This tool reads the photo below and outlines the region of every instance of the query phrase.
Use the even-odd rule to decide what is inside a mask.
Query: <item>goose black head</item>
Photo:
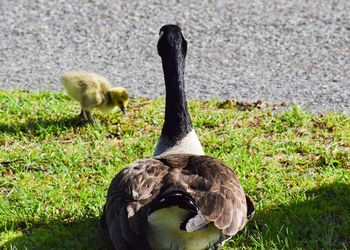
[[[177,25],[167,24],[169,25],[165,25],[160,29],[159,34],[159,38],[157,46],[159,56],[163,57],[167,56],[177,50],[181,50],[183,57],[185,57],[187,52],[187,42],[184,37],[181,31],[181,28]]]

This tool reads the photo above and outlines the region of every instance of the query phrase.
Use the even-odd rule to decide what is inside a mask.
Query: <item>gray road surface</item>
[[[324,112],[334,110],[350,113],[350,0],[234,0],[177,0],[141,1],[101,0],[0,0],[0,89],[19,89],[32,90],[45,89],[62,90],[59,80],[60,75],[67,71],[76,70],[92,71],[106,76],[115,85],[123,85],[128,88],[132,96],[158,97],[164,95],[163,78],[160,59],[156,51],[156,45],[159,29],[164,23],[179,23],[189,44],[186,68],[186,91],[189,98],[206,99],[217,97],[221,99],[235,99],[241,101],[255,101],[259,100],[272,103],[291,102],[310,109],[314,112]]]

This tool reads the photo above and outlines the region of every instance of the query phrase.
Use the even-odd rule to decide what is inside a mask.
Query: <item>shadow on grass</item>
[[[325,185],[306,192],[304,196],[295,201],[288,204],[283,204],[257,213],[254,220],[248,224],[243,233],[234,236],[232,242],[228,242],[225,246],[235,248],[239,247],[261,249],[346,249],[350,247],[350,184],[337,182],[329,185]],[[7,243],[6,247],[16,246],[19,250],[25,247],[32,249],[113,249],[113,247],[108,239],[106,239],[98,228],[98,218],[93,218],[71,223],[62,223],[58,221],[54,221],[48,224],[45,224],[25,232],[22,236],[16,238]]]
[[[298,198],[297,201],[287,204],[283,204],[257,213],[254,221],[250,223],[239,241],[243,241],[244,244],[249,241],[248,245],[260,248],[295,249],[297,248],[306,249],[345,249],[350,248],[350,184],[340,182],[336,182],[329,185],[325,185],[318,188],[307,191],[302,199]]]
[[[4,249],[114,249],[112,244],[107,237],[103,235],[99,228],[99,218],[90,218],[69,223],[63,223],[60,221],[53,221],[49,223],[37,226],[29,231],[23,230],[23,235],[12,239],[5,244]]]
[[[8,124],[9,123],[0,122],[0,133],[18,134],[19,132],[36,136],[45,133],[55,133],[62,130],[62,128],[73,128],[75,131],[77,127],[84,126],[85,123],[80,120],[78,116],[74,117],[60,117],[57,119],[34,119],[30,118],[25,122],[16,123],[12,123]]]

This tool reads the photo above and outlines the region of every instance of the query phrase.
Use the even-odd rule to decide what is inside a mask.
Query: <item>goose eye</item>
[[[160,30],[159,35],[159,39],[163,36],[164,32],[163,30]]]

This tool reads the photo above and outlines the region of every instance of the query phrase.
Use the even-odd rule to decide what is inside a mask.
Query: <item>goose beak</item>
[[[126,108],[124,107],[122,107],[121,110],[124,115],[126,112]]]

